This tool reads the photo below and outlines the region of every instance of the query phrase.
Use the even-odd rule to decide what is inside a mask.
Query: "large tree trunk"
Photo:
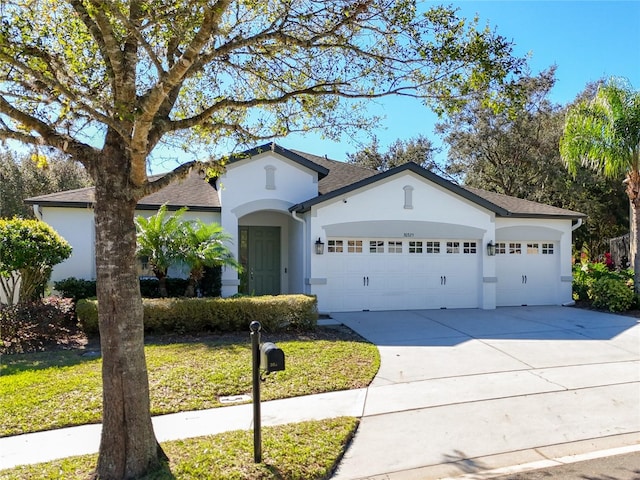
[[[94,478],[120,480],[138,478],[159,467],[164,456],[155,437],[151,421],[148,379],[144,351],[143,312],[140,290],[135,261],[136,232],[133,219],[136,202],[126,177],[126,162],[121,152],[113,152],[101,160],[100,171],[96,178],[96,204],[95,209],[97,292],[99,307],[99,326],[102,357],[103,397],[103,423],[98,462]]]

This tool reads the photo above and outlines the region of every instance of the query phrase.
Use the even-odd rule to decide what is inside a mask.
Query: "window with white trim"
[[[539,244],[537,243],[527,243],[527,254],[532,255],[540,254],[539,253]]]
[[[419,254],[423,253],[423,242],[421,241],[409,241],[409,253],[415,253]]]
[[[460,242],[456,241],[448,241],[446,244],[446,253],[449,254],[459,254],[460,252]]]
[[[362,253],[363,251],[363,244],[362,240],[348,240],[347,243],[347,251],[350,253]]]
[[[343,240],[328,240],[328,252],[331,253],[343,253],[344,250],[343,245]]]
[[[384,253],[384,241],[370,241],[369,244],[369,252],[372,253]]]
[[[463,253],[466,254],[473,254],[477,253],[477,243],[475,242],[463,242]]]
[[[554,244],[552,243],[542,243],[542,254],[545,255],[554,254]]]
[[[521,243],[511,242],[509,244],[509,254],[522,254],[522,247]]]
[[[426,253],[440,253],[440,242],[438,241],[427,241],[426,244]]]
[[[402,241],[389,241],[388,244],[388,253],[402,253]]]
[[[500,243],[496,243],[495,248],[496,246],[496,255],[502,255],[507,253],[506,243],[502,242],[498,242]]]

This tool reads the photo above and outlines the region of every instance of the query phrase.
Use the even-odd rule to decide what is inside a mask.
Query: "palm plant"
[[[580,102],[568,110],[563,135],[560,141],[560,153],[570,172],[575,176],[580,165],[603,173],[606,177],[615,178],[625,177],[626,191],[629,197],[631,209],[630,230],[630,258],[634,272],[635,291],[639,292],[640,282],[640,256],[638,250],[638,236],[640,232],[640,91],[634,91],[628,81],[616,77],[599,86],[595,98]]]
[[[189,269],[189,283],[184,296],[190,297],[195,296],[196,287],[204,275],[205,267],[230,266],[240,270],[240,265],[233,256],[227,245],[232,238],[229,234],[225,233],[220,225],[215,223],[208,224],[199,219],[194,221],[183,224],[181,245],[180,259]]]
[[[167,273],[170,266],[178,261],[180,257],[180,251],[179,244],[183,235],[183,227],[182,216],[187,209],[183,208],[177,211],[173,215],[167,216],[167,205],[162,205],[156,214],[147,218],[140,216],[135,218],[137,233],[137,256],[142,257],[148,257],[148,262],[154,274],[158,279],[160,297],[168,297],[166,282]]]

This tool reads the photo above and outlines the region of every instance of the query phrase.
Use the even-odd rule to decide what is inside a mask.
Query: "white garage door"
[[[479,241],[471,240],[423,239],[419,240],[336,238],[327,240],[326,271],[328,298],[323,299],[323,305],[330,311],[391,310],[449,308],[474,308],[479,306],[480,266]]]
[[[497,279],[496,300],[497,306],[544,305],[558,304],[558,294],[560,277],[559,272],[559,255],[557,243],[550,241],[546,242],[536,241],[511,241],[509,242],[497,242],[496,247],[496,273]]]

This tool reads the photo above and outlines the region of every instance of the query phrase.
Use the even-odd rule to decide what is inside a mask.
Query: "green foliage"
[[[19,303],[36,298],[48,280],[53,266],[61,262],[71,255],[71,246],[48,225],[40,221],[15,218],[10,220],[0,219],[0,280],[0,287],[11,304],[14,297],[14,292],[20,282]]]
[[[594,308],[606,309],[615,312],[626,311],[634,305],[635,299],[633,291],[633,270],[612,270],[602,263],[591,263],[586,261],[573,266],[573,300],[590,302]]]
[[[382,172],[403,164],[409,162],[415,163],[427,169],[431,169],[436,165],[433,159],[435,148],[432,143],[427,137],[421,135],[406,141],[398,139],[390,145],[387,151],[383,153],[379,151],[379,142],[376,136],[373,138],[372,143],[354,154],[347,154],[347,158],[348,162],[364,167]]]
[[[632,221],[638,214],[640,183],[640,91],[634,91],[628,82],[618,78],[612,78],[599,86],[594,97],[580,101],[568,110],[560,143],[560,152],[569,172],[576,176],[581,167],[591,169],[611,179],[620,180],[626,176],[626,190],[634,213],[630,219],[631,245],[637,245],[640,235],[637,222]],[[635,269],[635,289],[640,288],[640,254],[637,248],[631,254],[631,261]]]
[[[72,299],[75,301],[96,296],[96,281],[82,279],[78,279],[74,277],[70,277],[65,279],[54,282],[54,289],[63,297]]]
[[[63,299],[55,297],[49,297],[44,299],[31,302],[26,302],[15,305],[0,305],[0,354],[8,354],[29,352],[43,350],[48,347],[66,341],[68,336],[77,333],[77,328],[74,314],[73,303],[70,299]]]
[[[216,267],[227,266],[240,269],[240,265],[234,258],[226,244],[231,240],[231,236],[224,232],[221,226],[216,223],[206,223],[199,219],[191,221],[183,221],[182,217],[187,208],[180,209],[172,215],[167,218],[167,208],[164,204],[156,214],[147,218],[139,216],[135,219],[137,231],[137,255],[147,257],[150,265],[159,282],[158,289],[161,297],[170,296],[166,284],[166,278],[169,267],[176,264],[186,265],[189,273],[189,281],[184,291],[184,296],[195,296],[196,287],[205,275],[206,270]]]
[[[23,202],[27,198],[62,191],[87,187],[91,185],[90,178],[82,166],[68,157],[59,155],[51,155],[45,158],[41,155],[26,155],[18,156],[8,151],[0,150],[0,203],[0,218],[11,218],[15,216],[26,218],[34,218],[33,208]]]
[[[318,317],[316,297],[301,295],[280,295],[274,296],[228,298],[191,298],[143,299],[145,331],[157,333],[198,333],[207,331],[218,332],[235,332],[247,330],[250,323],[255,320],[260,321],[265,332],[274,332],[288,330],[307,330],[315,328]],[[76,314],[86,334],[98,333],[98,300],[79,300],[76,306]]]
[[[607,309],[612,312],[620,312],[628,310],[634,302],[634,293],[632,287],[633,283],[629,284],[621,279],[605,277],[595,279],[589,293],[593,302],[592,305],[596,308]]]

